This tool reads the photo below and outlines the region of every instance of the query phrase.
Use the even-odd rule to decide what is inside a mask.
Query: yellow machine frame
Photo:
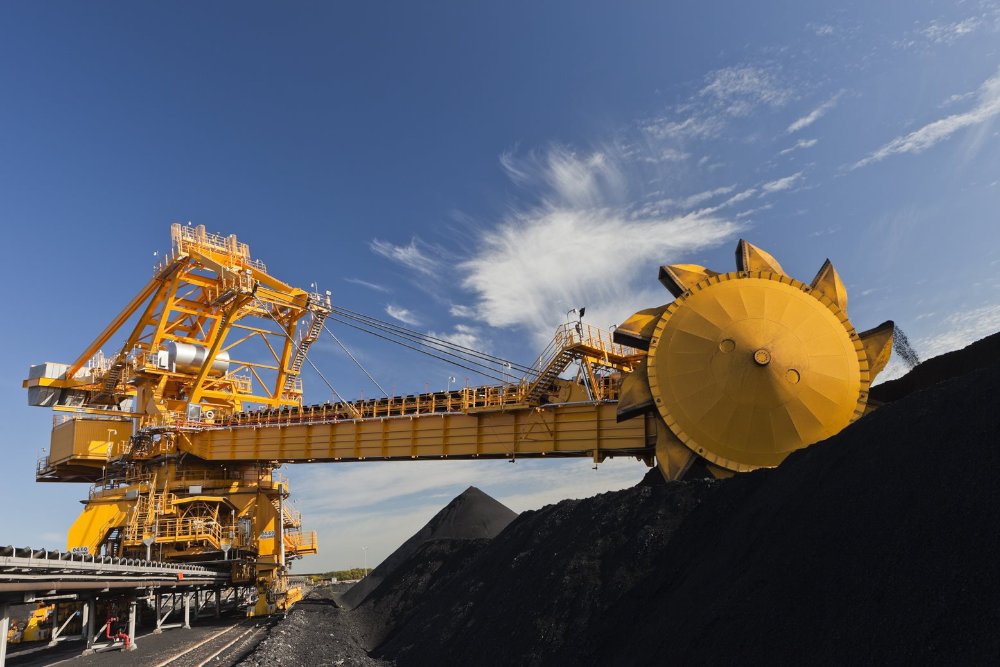
[[[230,570],[234,584],[256,585],[260,599],[253,613],[264,614],[289,606],[300,594],[285,583],[289,560],[318,551],[315,533],[303,530],[300,516],[288,505],[288,483],[274,471],[282,464],[327,461],[505,458],[584,456],[599,462],[610,456],[635,456],[673,480],[689,473],[695,460],[717,477],[756,466],[714,458],[666,418],[659,385],[673,382],[675,368],[716,365],[717,349],[734,353],[717,389],[706,385],[691,404],[694,411],[719,402],[710,391],[730,392],[751,373],[762,388],[786,381],[779,347],[773,365],[760,363],[766,342],[743,354],[743,334],[726,320],[719,325],[725,340],[687,349],[683,341],[717,335],[678,328],[679,347],[664,342],[658,356],[677,360],[655,370],[659,339],[670,340],[670,316],[695,289],[718,291],[719,274],[689,264],[662,268],[661,281],[679,298],[675,304],[638,312],[613,334],[576,322],[562,326],[524,379],[509,383],[363,401],[303,405],[300,375],[310,345],[319,337],[332,310],[329,294],[310,293],[275,279],[236,237],[211,235],[204,228],[176,224],[171,227],[172,251],[154,271],[154,276],[73,363],[34,366],[24,384],[31,403],[56,410],[50,451],[37,468],[38,481],[81,481],[93,484],[83,512],[69,531],[68,549],[85,553],[218,563]],[[857,335],[846,320],[846,291],[830,265],[808,286],[783,278],[781,283],[817,297],[788,296],[811,318],[814,307],[835,310],[867,381],[856,390],[860,416],[865,406],[868,380],[886,364],[892,325]],[[742,242],[743,262],[732,276],[751,297],[762,271],[773,278],[781,268],[763,251]],[[100,350],[121,332],[126,340],[114,355],[106,358]],[[750,395],[746,410],[755,420],[766,406]],[[789,440],[773,461],[810,442]],[[803,383],[794,389],[773,385],[787,394],[809,386],[809,367],[803,367]],[[559,377],[575,362],[580,370],[573,381]]]

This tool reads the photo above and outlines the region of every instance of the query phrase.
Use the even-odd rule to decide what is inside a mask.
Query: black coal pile
[[[475,487],[470,486],[433,517],[427,524],[411,537],[362,580],[343,595],[339,602],[349,608],[356,607],[400,565],[411,560],[416,551],[426,542],[433,540],[464,540],[487,539],[494,537],[516,518],[517,514],[498,501]]]
[[[1000,458],[1000,365],[994,364],[887,405],[829,440],[791,456],[779,469],[732,479],[689,518],[663,555],[662,568],[624,599],[605,629],[617,639],[600,647],[599,662],[634,665],[657,659],[707,663],[738,663],[995,664],[1000,658],[1000,494],[996,474]]]
[[[408,611],[408,618],[376,653],[396,658],[400,664],[577,664],[595,650],[603,620],[624,593],[638,585],[656,569],[659,553],[683,519],[708,492],[713,483],[703,480],[688,483],[646,484],[584,500],[571,500],[523,514],[503,532],[476,553],[458,553],[441,568],[440,582],[426,591]],[[395,570],[402,584],[405,571],[422,569],[417,557]],[[394,594],[393,582],[386,581],[372,597]],[[650,477],[662,480],[657,470]]]
[[[984,367],[917,391],[878,410],[831,439],[791,456],[779,469],[740,476],[730,480],[645,485],[524,513],[492,541],[457,551],[427,542],[394,568],[365,603],[374,605],[383,595],[397,603],[397,620],[373,654],[397,660],[398,665],[752,664],[767,663],[995,663],[1000,660],[1000,486],[995,479],[1000,441],[1000,366],[994,356],[967,363]],[[397,592],[424,576],[423,595],[406,597]],[[426,577],[420,557],[436,561],[435,576]]]
[[[992,362],[1000,359],[1000,332],[999,332],[971,344],[963,349],[946,353],[923,362],[902,377],[879,384],[871,388],[870,399],[878,403],[892,402],[912,393],[949,379],[963,375]]]
[[[330,586],[322,586],[310,591],[303,600],[295,604],[286,617],[269,629],[268,635],[251,654],[242,659],[238,664],[250,667],[272,667],[276,665],[327,665],[343,667],[389,667],[392,663],[375,659],[368,655],[359,637],[359,628],[350,613],[338,607],[334,601],[336,589]]]
[[[350,612],[358,629],[358,637],[362,646],[369,651],[376,649],[399,628],[409,622],[419,610],[423,599],[434,596],[458,575],[463,574],[470,565],[490,543],[490,539],[431,539],[419,545],[409,558],[393,571],[388,573],[380,585],[372,591],[364,601]]]

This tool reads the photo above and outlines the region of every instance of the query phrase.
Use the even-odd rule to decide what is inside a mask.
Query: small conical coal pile
[[[356,607],[398,567],[410,559],[423,543],[433,540],[464,540],[493,538],[517,517],[517,513],[477,488],[471,486],[440,511],[424,526],[412,536],[370,573],[342,596],[341,601],[348,608]]]

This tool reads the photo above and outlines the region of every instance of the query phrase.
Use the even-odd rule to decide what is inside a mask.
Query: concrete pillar
[[[95,625],[96,611],[96,602],[95,598],[91,597],[85,601],[84,612],[86,619],[85,629],[86,635],[86,639],[84,655],[89,655],[95,652],[93,648],[96,631]]]
[[[0,667],[3,667],[5,664],[7,648],[7,635],[9,628],[9,604],[5,602],[0,603]]]
[[[129,637],[129,646],[128,650],[137,650],[136,635],[137,603],[135,597],[131,597],[129,605],[129,616],[128,629],[127,633]]]
[[[214,616],[216,619],[220,618],[221,612],[221,589],[217,587],[215,589],[215,609]]]
[[[190,629],[190,595],[186,593],[183,594],[184,618],[184,622],[182,627],[185,629]]]

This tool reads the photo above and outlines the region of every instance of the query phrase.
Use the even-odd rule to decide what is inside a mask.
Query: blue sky
[[[590,323],[604,327],[669,298],[656,281],[658,264],[681,261],[727,270],[739,236],[772,251],[790,274],[807,281],[829,256],[849,287],[851,318],[860,330],[894,318],[926,357],[1000,330],[998,223],[1000,204],[1000,2],[825,3],[453,3],[4,3],[0,8],[0,218],[6,239],[2,276],[9,289],[0,365],[7,477],[0,490],[4,513],[0,542],[61,546],[84,486],[34,484],[34,462],[48,441],[49,415],[28,407],[20,383],[31,363],[72,360],[145,281],[174,221],[190,221],[245,240],[274,274],[300,287],[316,282],[341,304],[530,364],[570,308],[586,305]],[[450,498],[473,483],[518,510],[633,484],[645,470],[635,462],[615,461],[593,471],[588,461],[318,465],[288,469],[298,507],[321,535],[322,554],[302,564],[308,570],[359,564],[366,545],[371,563],[379,561]],[[337,332],[382,385],[400,391],[445,388],[449,376],[469,374],[344,330]],[[373,395],[376,390],[330,341],[313,347],[312,358],[345,396]],[[306,370],[307,399],[328,399],[323,382]]]

